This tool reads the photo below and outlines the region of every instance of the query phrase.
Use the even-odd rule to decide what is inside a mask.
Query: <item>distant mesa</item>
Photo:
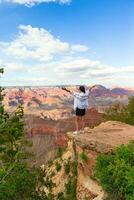
[[[65,91],[61,90],[60,86],[51,87],[53,86],[49,87],[7,87],[5,90],[5,96],[4,101],[5,109],[10,111],[11,110],[21,104],[23,104],[24,108],[25,114],[28,114],[36,116],[40,116],[40,113],[43,112],[45,116],[51,119],[57,120],[63,118],[67,118],[71,116],[72,116],[73,112],[72,113],[73,105],[73,99],[70,94],[69,94]],[[91,94],[89,99],[90,103],[90,108],[94,107],[101,112],[102,112],[114,103],[118,103],[119,102],[122,104],[127,104],[129,96],[134,95],[134,90],[130,90],[125,88],[118,88],[118,87],[111,89],[107,88],[102,85],[97,85],[91,90]],[[69,86],[67,87],[71,90],[73,91],[77,88],[74,86]]]

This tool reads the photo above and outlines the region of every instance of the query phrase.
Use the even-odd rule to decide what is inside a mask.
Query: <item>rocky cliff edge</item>
[[[73,161],[77,161],[77,177],[76,175],[77,182],[76,186],[77,200],[104,200],[105,194],[100,185],[94,180],[93,175],[95,165],[97,156],[101,153],[107,153],[111,151],[121,144],[126,144],[133,140],[134,140],[134,126],[132,126],[119,122],[108,121],[100,124],[100,125],[92,129],[87,127],[85,128],[83,133],[77,135],[72,132],[67,132],[68,142],[68,146],[66,150],[62,156],[58,161],[61,165],[61,170],[55,173],[56,174],[52,179],[55,184],[55,188],[53,188],[54,193],[60,192],[64,192],[64,182],[67,183],[68,179],[65,171],[66,171],[64,167],[66,162],[68,162],[73,163]],[[55,165],[53,164],[51,167],[47,168],[47,171],[51,171],[51,169],[55,170]]]
[[[88,191],[96,196],[93,200],[100,200],[104,199],[104,193],[102,189],[97,182],[93,179],[92,180],[93,174],[93,169],[94,169],[97,156],[101,153],[107,153],[111,151],[121,144],[126,144],[130,142],[132,140],[134,140],[134,126],[132,126],[119,122],[114,121],[110,121],[102,123],[100,125],[92,129],[87,127],[84,129],[84,133],[76,135],[72,132],[67,133],[70,143],[74,145],[75,147],[75,152],[77,156],[78,164],[78,169],[77,190],[77,196],[78,200],[82,200],[87,196],[88,198]],[[87,160],[85,163],[81,158],[80,154],[82,156],[83,152],[87,155]]]

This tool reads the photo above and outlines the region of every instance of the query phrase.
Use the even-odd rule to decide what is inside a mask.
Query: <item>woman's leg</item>
[[[81,117],[82,123],[82,131],[84,129],[85,125],[85,116],[83,116]]]
[[[75,119],[76,131],[79,131],[79,124],[80,120],[79,116],[76,116]]]

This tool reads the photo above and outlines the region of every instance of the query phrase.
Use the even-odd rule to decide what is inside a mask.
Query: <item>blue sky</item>
[[[5,67],[5,73],[1,80],[3,85],[46,85],[69,84],[101,84],[112,87],[113,86],[117,86],[134,87],[134,60],[133,56],[134,52],[134,0],[58,0],[0,0],[0,64]]]

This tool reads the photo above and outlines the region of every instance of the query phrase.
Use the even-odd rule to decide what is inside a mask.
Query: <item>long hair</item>
[[[85,93],[85,87],[84,86],[80,86],[79,89],[81,92]]]

